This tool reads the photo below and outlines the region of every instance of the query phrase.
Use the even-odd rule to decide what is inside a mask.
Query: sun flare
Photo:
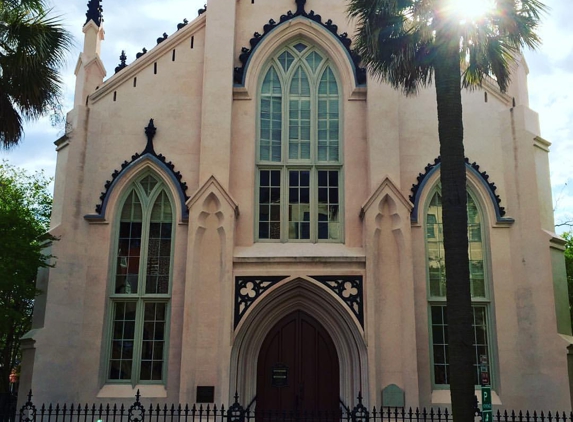
[[[493,11],[495,7],[495,0],[447,0],[447,5],[448,11],[459,18],[460,22],[469,21],[473,21],[485,16]]]

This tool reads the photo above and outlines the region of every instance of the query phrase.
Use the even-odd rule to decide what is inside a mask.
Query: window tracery
[[[296,41],[272,57],[266,69],[259,93],[258,144],[257,157],[257,215],[256,236],[258,240],[293,241],[325,241],[342,242],[342,199],[341,131],[340,116],[341,98],[339,86],[332,65],[324,53],[302,41]]]

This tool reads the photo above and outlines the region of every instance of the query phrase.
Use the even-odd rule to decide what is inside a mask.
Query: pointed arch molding
[[[296,310],[302,310],[317,320],[326,330],[336,345],[340,370],[340,399],[350,406],[357,391],[365,391],[369,385],[368,354],[364,332],[351,312],[347,312],[346,305],[342,302],[314,277],[290,277],[272,286],[256,301],[256,305],[246,314],[235,331],[231,354],[231,363],[229,375],[230,385],[230,392],[237,391],[247,404],[256,397],[257,375],[257,357],[266,336],[273,326],[285,316]]]
[[[501,198],[496,192],[497,188],[494,182],[489,181],[490,176],[484,171],[480,170],[480,166],[475,162],[471,162],[466,156],[465,161],[467,171],[474,175],[476,179],[480,182],[485,190],[488,194],[493,208],[495,212],[496,222],[503,224],[510,224],[514,222],[514,219],[505,217],[506,212],[504,207],[501,206]],[[412,193],[409,197],[410,201],[414,204],[411,214],[411,219],[412,223],[418,223],[419,215],[419,207],[420,197],[426,185],[431,178],[439,169],[441,165],[441,158],[439,155],[432,163],[428,163],[424,170],[424,173],[419,173],[417,179],[417,183],[413,184],[411,188]]]
[[[119,170],[115,170],[112,174],[111,180],[107,180],[104,186],[104,190],[100,196],[100,203],[95,206],[95,214],[87,214],[83,218],[91,222],[104,222],[108,203],[111,194],[121,179],[133,169],[137,167],[142,163],[146,161],[150,161],[163,170],[164,175],[168,177],[177,191],[181,212],[181,217],[182,221],[188,221],[188,210],[185,204],[189,197],[185,194],[188,188],[186,182],[182,182],[182,176],[180,172],[175,170],[175,166],[171,161],[167,161],[166,157],[161,154],[157,154],[154,148],[153,140],[157,130],[151,118],[148,125],[145,129],[145,134],[147,138],[147,143],[145,149],[140,153],[136,153],[132,156],[130,161],[124,161]]]
[[[344,302],[351,312],[357,319],[364,329],[363,287],[363,280],[361,275],[356,276],[309,276],[314,280],[320,283],[329,289]],[[236,329],[242,318],[261,295],[274,285],[288,278],[288,276],[264,276],[260,277],[254,276],[235,277],[235,297],[234,326]]]
[[[250,48],[243,47],[239,56],[241,67],[236,67],[234,71],[234,81],[237,86],[245,86],[245,78],[251,57],[262,40],[276,28],[289,21],[298,17],[306,18],[319,24],[331,33],[343,46],[346,51],[351,62],[354,72],[355,82],[357,86],[366,86],[366,69],[360,66],[361,58],[351,47],[352,40],[348,36],[346,32],[339,34],[338,27],[329,19],[325,22],[322,21],[322,16],[317,14],[312,10],[306,13],[305,6],[306,0],[295,0],[297,7],[295,12],[289,10],[286,14],[281,15],[278,23],[272,18],[263,28],[263,33],[255,32],[253,36],[250,40]]]

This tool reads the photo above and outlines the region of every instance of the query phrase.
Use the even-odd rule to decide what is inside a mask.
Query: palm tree
[[[61,82],[58,71],[72,42],[71,36],[62,26],[60,20],[48,16],[45,0],[0,0],[0,145],[5,148],[16,145],[23,137],[23,120],[36,119],[51,111],[58,111],[61,94]]]
[[[436,93],[441,162],[441,183],[442,187],[447,304],[448,320],[450,385],[453,417],[455,421],[473,421],[474,399],[473,335],[467,235],[466,180],[464,157],[461,88],[479,85],[486,77],[494,76],[501,91],[505,91],[510,81],[510,66],[514,56],[525,46],[535,48],[540,41],[535,31],[545,7],[539,0],[492,0],[492,9],[474,19],[464,20],[452,10],[457,6],[469,7],[469,2],[458,0],[349,0],[349,15],[357,20],[357,51],[371,72],[407,95],[416,93],[419,88],[434,83]]]

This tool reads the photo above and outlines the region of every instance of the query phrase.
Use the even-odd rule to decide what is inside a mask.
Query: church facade
[[[235,394],[258,408],[353,407],[360,392],[368,406],[448,406],[449,394],[439,148],[434,90],[429,88],[409,98],[365,72],[352,49],[353,22],[347,19],[345,2],[329,0],[212,0],[195,20],[184,23],[127,66],[124,59],[109,79],[100,58],[103,29],[100,1],[91,0],[84,29],[85,43],[76,68],[77,79],[74,109],[68,114],[68,131],[57,143],[58,158],[51,234],[60,238],[51,248],[57,264],[41,275],[33,329],[24,337],[21,391],[32,389],[36,402],[130,402],[138,389],[144,400],[161,403],[230,402]],[[570,410],[567,346],[572,343],[561,240],[554,232],[548,161],[549,143],[540,137],[537,115],[528,106],[526,62],[518,57],[508,93],[501,93],[492,81],[463,96],[468,185],[468,231],[474,324],[475,381],[487,370],[494,393],[494,407]]]

